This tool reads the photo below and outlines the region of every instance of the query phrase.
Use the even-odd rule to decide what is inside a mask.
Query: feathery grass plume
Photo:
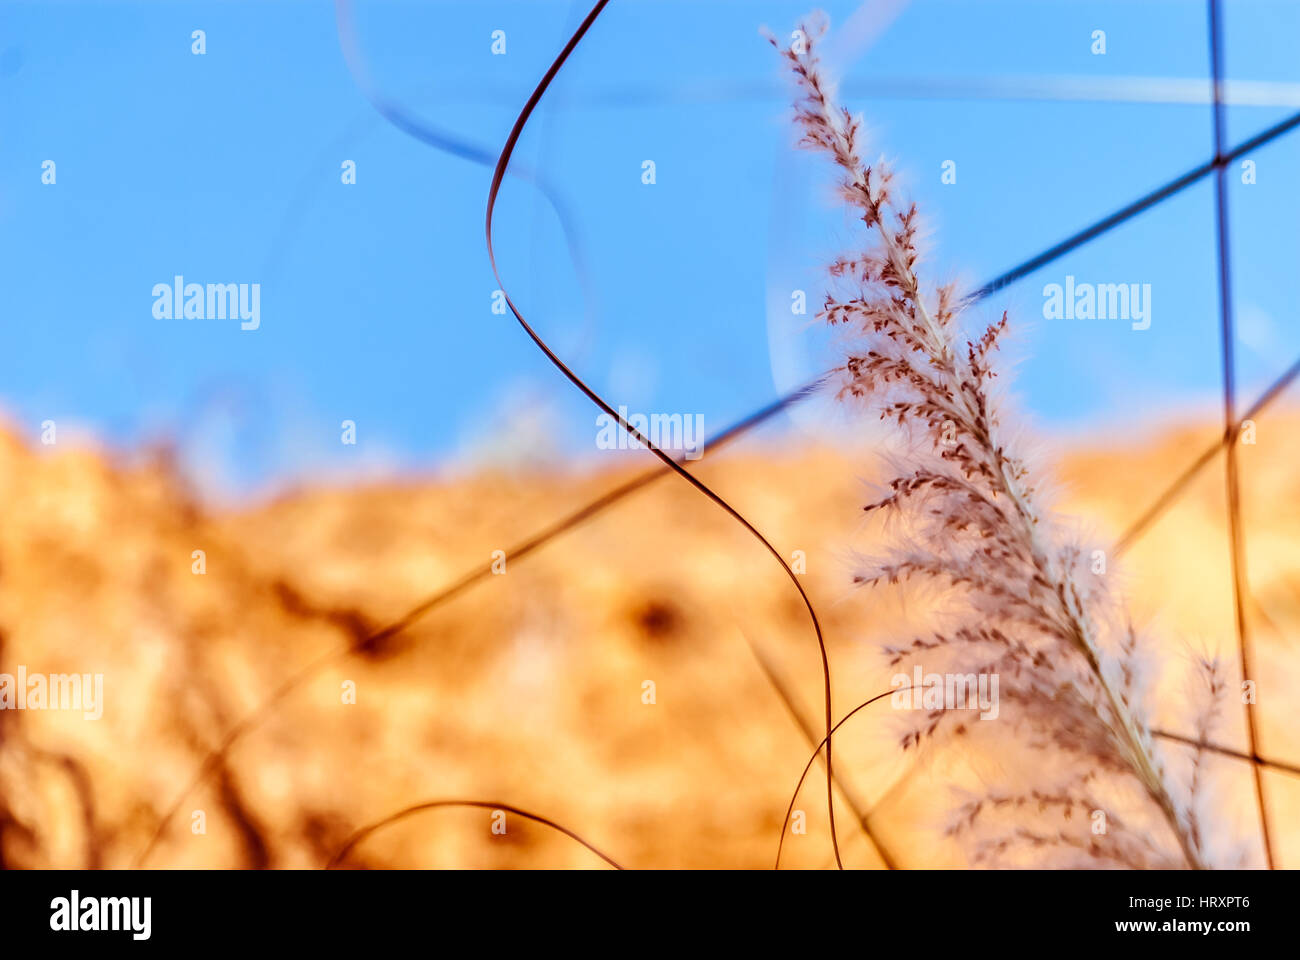
[[[905,748],[1010,733],[1018,751],[1032,751],[1032,764],[952,809],[947,831],[975,863],[993,865],[1168,867],[1207,867],[1202,824],[1193,807],[1205,773],[1198,758],[1189,790],[1176,788],[1154,748],[1146,711],[1139,636],[1062,524],[1038,504],[1030,471],[999,420],[993,355],[1007,326],[1006,314],[974,341],[965,341],[957,323],[963,305],[951,284],[928,290],[918,276],[917,207],[897,201],[886,164],[865,165],[861,157],[861,121],[836,105],[815,53],[826,19],[817,14],[787,47],[768,37],[792,69],[800,96],[794,116],[805,147],[827,154],[838,167],[840,194],[868,229],[867,247],[830,265],[833,287],[819,316],[852,336],[840,393],[867,401],[911,443],[884,497],[866,507],[867,513],[886,512],[906,521],[885,558],[856,574],[859,585],[929,582],[957,602],[935,634],[884,651],[891,665],[919,661],[962,678],[997,677],[1000,687],[998,720],[925,702],[902,739]],[[1212,680],[1209,700],[1222,694],[1222,682]]]
[[[1193,723],[1196,739],[1201,745],[1195,750],[1188,775],[1188,829],[1193,845],[1205,862],[1210,860],[1209,839],[1203,825],[1214,817],[1214,800],[1209,794],[1206,761],[1210,753],[1204,745],[1213,742],[1228,691],[1228,683],[1219,657],[1199,653],[1195,659],[1189,701],[1193,707]],[[1228,848],[1216,851],[1219,861],[1228,866],[1239,867],[1245,864],[1246,855],[1236,837],[1223,838]]]

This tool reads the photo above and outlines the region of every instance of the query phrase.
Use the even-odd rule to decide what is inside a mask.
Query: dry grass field
[[[676,478],[665,477],[527,556],[511,557],[510,546],[650,464],[645,454],[598,473],[508,474],[302,491],[232,513],[202,508],[185,490],[163,457],[126,459],[82,449],[31,448],[7,431],[0,440],[0,672],[103,673],[103,717],[62,710],[0,711],[0,864],[15,867],[135,865],[173,801],[184,798],[143,864],[158,867],[322,867],[358,827],[425,799],[476,799],[515,805],[562,823],[629,868],[772,867],[786,805],[812,749],[800,723],[821,735],[821,665],[804,610],[778,566],[735,523]],[[890,685],[877,643],[911,636],[910,621],[930,598],[853,589],[850,553],[870,549],[873,530],[861,520],[871,458],[822,448],[780,452],[747,443],[692,466],[786,553],[805,552],[805,583],[826,627],[837,717]],[[1248,616],[1258,667],[1261,754],[1299,762],[1300,482],[1294,447],[1300,416],[1280,412],[1258,420],[1258,443],[1241,448],[1249,589]],[[1019,758],[902,752],[887,700],[858,714],[835,739],[840,835],[846,866],[877,867],[882,861],[853,822],[852,804],[900,867],[963,865],[937,820],[952,784]],[[1220,456],[1114,567],[1137,616],[1160,638],[1160,658],[1178,665],[1194,650],[1222,651],[1235,682],[1236,654]],[[495,835],[489,809],[445,808],[414,815],[360,842],[345,863],[365,867],[599,867],[602,861],[566,837],[512,815]],[[1062,508],[1114,540],[1217,434],[1214,426],[1169,428],[1070,451],[1058,462]],[[1246,863],[1260,861],[1249,766],[1229,757],[1210,762],[1222,795],[1222,843],[1242,837]],[[812,774],[795,807],[805,812],[808,833],[788,836],[782,866],[830,867],[823,780]],[[1300,867],[1300,778],[1272,772],[1264,777],[1280,866]],[[504,573],[482,577],[395,636],[364,645],[365,637],[492,557],[507,550]],[[1159,690],[1159,726],[1189,733],[1178,684]],[[1227,710],[1219,742],[1240,750],[1246,740],[1240,708]],[[247,717],[255,717],[214,761],[204,760]],[[1185,747],[1166,746],[1171,765],[1182,762]],[[203,550],[206,573],[195,574],[194,550]]]

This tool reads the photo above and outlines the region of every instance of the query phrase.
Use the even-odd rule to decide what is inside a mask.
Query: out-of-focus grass
[[[186,803],[147,862],[154,866],[322,866],[354,829],[420,800],[456,797],[505,801],[555,819],[630,867],[771,867],[782,815],[810,749],[747,646],[758,643],[796,690],[797,705],[819,727],[820,661],[798,597],[759,546],[705,500],[669,477],[645,490],[434,611],[377,656],[342,658],[305,683],[248,734]],[[240,513],[211,515],[188,500],[163,464],[116,465],[86,451],[32,451],[9,436],[0,443],[0,671],[104,673],[104,718],[59,711],[0,712],[0,851],[7,866],[128,866],[211,748],[299,667],[400,615],[416,601],[645,465],[639,459],[598,475],[481,475],[471,480],[307,491]],[[805,552],[805,582],[828,632],[837,716],[889,686],[875,642],[912,636],[919,597],[851,591],[847,552],[871,547],[860,519],[868,461],[814,448],[785,457],[735,451],[695,467],[786,553]],[[1300,652],[1292,645],[1300,615],[1300,479],[1291,438],[1300,420],[1282,414],[1260,420],[1259,443],[1240,449],[1263,754],[1300,761]],[[1235,674],[1235,640],[1219,460],[1124,558],[1132,607],[1157,625],[1164,657],[1183,663],[1191,647],[1221,649]],[[918,760],[899,751],[888,701],[862,712],[836,739],[836,771],[874,811],[873,826],[902,865],[960,865],[938,828],[951,756]],[[587,867],[601,862],[572,841],[514,817],[496,837],[487,810],[425,812],[365,840],[348,862],[377,867]],[[1207,425],[1103,451],[1077,450],[1061,466],[1066,510],[1116,536],[1218,431]],[[1266,779],[1281,865],[1300,866],[1300,781],[1271,773]],[[788,837],[783,864],[797,868],[833,863],[815,776],[796,805],[807,816],[808,834]],[[1212,762],[1226,788],[1224,832],[1254,837],[1254,809],[1247,767],[1227,758]],[[842,841],[847,865],[880,865],[843,807]],[[1160,689],[1160,723],[1186,731],[1180,690]],[[1241,710],[1230,704],[1219,740],[1238,749],[1245,744]],[[193,574],[193,550],[206,551],[206,575]],[[346,682],[355,683],[356,704],[342,702]],[[643,703],[646,680],[654,682],[655,704]]]

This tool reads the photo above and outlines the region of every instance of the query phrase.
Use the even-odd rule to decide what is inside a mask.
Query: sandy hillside
[[[779,567],[729,518],[677,479],[665,478],[524,558],[509,548],[642,468],[640,459],[598,475],[480,475],[471,480],[305,491],[238,513],[200,509],[163,461],[116,462],[85,450],[33,450],[7,434],[0,442],[0,672],[103,673],[103,717],[92,721],[73,711],[0,712],[0,861],[9,866],[131,866],[216,745],[278,691],[282,693],[205,772],[144,862],[150,866],[322,866],[355,828],[424,799],[498,800],[554,818],[629,867],[771,866],[786,804],[811,748],[754,652],[757,648],[805,721],[820,728],[820,663],[805,612]],[[870,462],[821,449],[780,457],[745,445],[701,462],[697,471],[789,554],[804,551],[806,586],[825,621],[838,715],[889,685],[872,642],[913,633],[906,597],[854,592],[848,584],[850,551],[871,546],[860,517]],[[1258,444],[1242,448],[1251,627],[1259,668],[1262,753],[1299,762],[1300,482],[1294,443],[1300,417],[1261,418]],[[1224,650],[1236,670],[1220,457],[1118,564],[1137,613],[1173,663],[1187,662],[1187,648]],[[872,827],[902,866],[955,865],[962,861],[936,828],[948,761],[900,754],[888,709],[860,714],[836,741],[845,863],[880,865],[853,822],[848,802],[872,811]],[[601,861],[568,839],[509,815],[505,836],[493,836],[488,809],[440,809],[414,816],[365,840],[348,859],[353,866],[597,866]],[[1116,537],[1216,434],[1212,426],[1135,438],[1105,453],[1077,449],[1059,465],[1064,507],[1107,537]],[[786,844],[786,865],[829,866],[824,788],[815,775],[798,802],[809,829]],[[1266,783],[1282,864],[1300,868],[1300,779],[1270,773]],[[504,574],[482,577],[400,634],[362,646],[367,635],[494,556],[507,550]],[[1254,837],[1247,766],[1226,758],[1212,764],[1225,788],[1223,831]],[[1175,683],[1160,690],[1160,724],[1186,730],[1185,705]],[[1240,710],[1229,710],[1220,740],[1238,748],[1245,742]],[[204,551],[205,574],[194,573],[194,550]],[[654,683],[655,703],[643,703],[646,680]]]

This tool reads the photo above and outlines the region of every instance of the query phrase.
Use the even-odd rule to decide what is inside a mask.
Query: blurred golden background
[[[813,635],[798,596],[775,563],[737,524],[678,479],[666,476],[526,556],[511,557],[509,547],[651,465],[646,454],[601,472],[485,472],[469,478],[301,490],[244,510],[207,510],[183,487],[165,455],[125,457],[78,449],[28,447],[7,430],[0,439],[0,672],[103,673],[103,718],[56,710],[0,711],[0,859],[6,867],[129,867],[188,867],[322,867],[359,827],[423,800],[464,798],[512,804],[557,820],[629,868],[771,868],[789,798],[812,749],[800,722],[821,737],[821,668]],[[911,637],[916,598],[850,587],[851,551],[871,548],[860,514],[874,470],[869,453],[817,447],[782,453],[751,443],[692,466],[787,554],[804,551],[806,585],[826,628],[837,717],[890,685],[878,643]],[[1258,676],[1261,755],[1299,762],[1300,485],[1293,442],[1300,415],[1280,411],[1258,419],[1256,443],[1240,447],[1249,593],[1247,610]],[[1237,659],[1220,453],[1114,567],[1140,623],[1150,626],[1163,661],[1178,666],[1195,650],[1220,651],[1235,682]],[[846,867],[880,867],[851,810],[870,810],[871,829],[901,867],[962,866],[961,854],[941,832],[953,757],[901,752],[887,700],[862,712],[836,736],[837,817]],[[1213,425],[1111,433],[1102,444],[1077,443],[1059,462],[1060,505],[1114,541],[1220,432]],[[604,867],[599,858],[564,836],[512,815],[499,836],[486,809],[438,809],[410,817],[358,843],[345,864],[369,867]],[[1223,792],[1221,832],[1244,839],[1247,864],[1260,861],[1249,765],[1219,756],[1210,763]],[[797,802],[808,832],[786,836],[783,867],[832,867],[821,769],[815,766]],[[1300,779],[1269,771],[1264,777],[1279,866],[1300,866]],[[494,557],[507,550],[504,573],[479,578],[396,636],[362,645],[367,636]],[[1175,669],[1158,692],[1158,726],[1191,735]],[[1216,741],[1243,750],[1244,717],[1230,702]],[[215,760],[210,755],[248,717],[254,718]],[[178,797],[177,812],[151,848],[151,838]],[[1166,746],[1172,764],[1186,749]]]

